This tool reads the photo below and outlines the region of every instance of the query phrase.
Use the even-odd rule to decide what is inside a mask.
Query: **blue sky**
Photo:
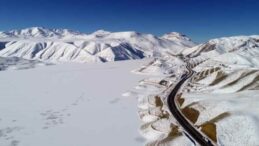
[[[66,28],[88,33],[101,29],[112,31],[122,31],[133,30],[145,33],[151,33],[157,35],[161,35],[168,32],[174,31],[183,33],[189,36],[195,41],[200,42],[207,41],[208,39],[225,36],[240,35],[246,35],[259,34],[259,0],[0,0],[0,30],[6,30],[36,26],[42,26],[50,28]]]

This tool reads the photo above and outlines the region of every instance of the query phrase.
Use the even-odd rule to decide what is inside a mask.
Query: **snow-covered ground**
[[[167,97],[170,92],[169,86],[174,87],[184,73],[186,64],[183,60],[184,57],[191,65],[192,69],[196,72],[184,85],[177,98],[176,98],[183,114],[197,129],[204,133],[216,143],[221,146],[242,146],[246,145],[251,146],[255,146],[259,144],[258,122],[259,122],[258,98],[259,90],[259,62],[258,58],[259,52],[259,36],[238,36],[234,37],[216,39],[189,49],[185,49],[182,56],[166,56],[170,58],[157,59],[135,71],[141,74],[153,74],[157,73],[157,78],[151,78],[144,81],[140,82],[139,86],[147,90],[144,95],[138,94],[139,100],[138,104],[139,110],[139,116],[143,122],[140,130],[147,139],[148,144],[153,145],[175,145],[188,146],[192,145],[191,141],[186,138],[181,127],[170,115],[167,104]]]
[[[198,129],[219,145],[255,146],[259,144],[259,111],[258,107],[259,71],[259,36],[237,36],[214,39],[202,44],[197,45],[184,35],[174,32],[159,37],[149,34],[142,34],[134,31],[122,32],[109,32],[101,30],[90,34],[85,34],[64,29],[50,29],[38,27],[26,29],[0,32],[0,100],[0,146],[88,146],[110,145],[115,146],[164,145],[190,146],[194,144],[185,136],[182,128],[170,113],[166,100],[170,92],[181,79],[182,75],[186,73],[186,65],[188,61],[195,73],[190,79],[185,82],[176,98],[183,114]],[[138,59],[147,57],[152,59],[133,61],[111,62],[110,61]],[[82,63],[91,62],[87,64],[77,64],[72,62]],[[104,64],[99,62],[110,62]]]
[[[3,146],[101,146],[105,145],[116,146],[131,146],[144,145],[145,141],[140,135],[138,131],[140,124],[137,114],[137,101],[135,95],[129,96],[123,96],[121,95],[131,89],[141,80],[148,76],[139,75],[131,73],[131,70],[138,68],[141,64],[149,62],[146,60],[139,60],[137,61],[126,61],[101,64],[68,64],[48,66],[44,66],[26,70],[9,70],[0,72],[0,95],[1,99],[0,106],[0,145]]]
[[[252,146],[257,146],[259,142],[259,125],[258,127],[259,119],[259,110],[258,103],[259,105],[258,94],[259,94],[258,90],[248,90],[246,91],[228,94],[220,94],[198,93],[185,93],[184,95],[185,101],[182,107],[191,107],[199,111],[199,116],[195,124],[196,125],[202,125],[207,122],[215,123],[216,127],[216,132],[217,136],[218,144],[224,146],[233,146],[231,145],[240,146],[245,146],[243,145]]]
[[[28,69],[33,68],[39,66],[52,65],[54,64],[39,61],[37,60],[27,60],[22,58],[14,57],[0,57],[0,71],[9,70],[15,70]]]
[[[193,64],[193,69],[196,73],[189,82],[185,91],[182,96],[185,100],[181,108],[191,108],[196,110],[198,114],[197,119],[194,123],[197,127],[204,127],[209,124],[214,125],[214,129],[210,129],[210,134],[214,133],[218,145],[229,145],[242,146],[246,145],[251,146],[255,146],[259,144],[258,122],[259,116],[258,102],[259,86],[259,36],[236,36],[238,37],[221,38],[212,40],[205,44],[200,46],[200,48],[194,51],[190,56],[196,56],[191,59]]]

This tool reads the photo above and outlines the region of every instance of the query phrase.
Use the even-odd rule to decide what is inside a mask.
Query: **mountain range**
[[[184,35],[174,32],[166,34],[160,37],[155,36],[151,34],[144,34],[132,31],[122,32],[110,32],[102,30],[99,30],[91,34],[86,34],[66,29],[49,29],[41,27],[34,27],[30,28],[18,30],[13,30],[5,32],[0,32],[0,57],[19,57],[31,60],[40,60],[54,62],[103,62],[133,59],[140,59],[146,57],[157,57],[166,52],[170,52],[172,54],[177,54],[184,50],[184,49],[192,47],[196,45],[191,39]]]
[[[171,32],[159,37],[151,34],[145,34],[133,31],[119,32],[110,32],[102,30],[99,30],[90,34],[83,33],[66,29],[49,29],[42,27],[32,27],[24,29],[0,32],[0,57],[18,57],[23,59],[45,61],[53,63],[76,62],[80,63],[91,62],[105,62],[122,60],[139,59],[150,57],[173,56],[178,54],[182,54],[197,59],[204,60],[213,57],[232,54],[232,61],[241,61],[244,63],[257,64],[258,59],[259,36],[242,36],[226,37],[210,40],[207,42],[200,44],[196,44],[188,36],[175,32]],[[247,50],[248,53],[245,54],[235,53],[230,52],[236,52],[236,50]],[[252,48],[258,48],[256,49],[250,49]]]

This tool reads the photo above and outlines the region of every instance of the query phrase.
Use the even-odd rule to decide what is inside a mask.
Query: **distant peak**
[[[34,27],[24,28],[27,29],[34,29],[41,30],[48,29],[44,27],[40,27],[36,26]]]
[[[28,27],[28,28],[13,30],[10,31],[13,32],[27,32],[25,31],[29,32],[30,30],[30,32],[35,31],[33,32],[40,31],[48,31],[50,30],[44,27]]]
[[[166,35],[171,35],[182,36],[184,35],[178,32],[168,32],[170,33],[166,33]]]
[[[98,30],[94,32],[91,34],[89,35],[92,35],[96,37],[100,38],[108,36],[111,32],[103,30],[104,29],[99,29],[101,30]]]
[[[8,31],[3,33],[8,34],[9,37],[24,37],[28,38],[33,37],[61,37],[75,35],[79,35],[83,34],[81,33],[67,29],[50,29],[43,27],[30,27],[28,28],[20,29]]]
[[[162,36],[162,38],[170,40],[184,40],[191,41],[191,39],[185,35],[177,32],[169,32],[171,33],[167,33]]]
[[[110,34],[111,32],[101,29],[99,30],[98,30],[92,33],[93,34]]]

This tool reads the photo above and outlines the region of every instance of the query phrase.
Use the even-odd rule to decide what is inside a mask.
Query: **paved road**
[[[182,127],[186,133],[189,138],[190,136],[192,140],[195,144],[199,144],[202,146],[214,146],[214,144],[212,144],[210,140],[209,140],[205,137],[190,124],[185,118],[182,114],[180,110],[177,106],[176,100],[176,96],[178,91],[184,82],[193,75],[194,72],[193,71],[190,67],[190,66],[189,62],[186,67],[187,68],[189,72],[183,75],[181,79],[174,88],[169,95],[167,100],[170,112]]]

